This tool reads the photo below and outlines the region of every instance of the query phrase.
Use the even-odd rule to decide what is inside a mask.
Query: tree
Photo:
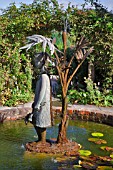
[[[45,36],[51,36],[51,30],[53,30],[55,24],[62,25],[60,24],[62,23],[58,24],[60,16],[64,15],[61,9],[57,3],[55,3],[56,1],[54,0],[53,3],[48,0],[36,0],[31,4],[27,5],[23,3],[22,2],[19,8],[16,7],[15,3],[11,3],[7,9],[5,9],[0,17],[0,104],[2,105],[13,106],[18,104],[22,102],[23,103],[28,102],[29,98],[31,101],[32,91],[33,91],[32,84],[32,68],[30,55],[31,56],[33,55],[28,53],[29,57],[25,55],[23,51],[22,56],[18,49],[24,44],[25,44],[26,38],[27,36],[38,33],[38,34],[42,34]],[[20,82],[25,82],[23,86],[23,83]],[[50,25],[49,23],[51,23],[51,27]]]
[[[77,72],[80,67],[88,55],[92,52],[93,48],[94,47],[91,47],[87,48],[88,44],[89,44],[83,36],[77,44],[75,48],[74,53],[70,59],[69,63],[68,61],[67,63],[66,55],[66,51],[67,33],[67,29],[65,28],[62,34],[63,40],[64,49],[64,53],[63,57],[59,58],[59,57],[55,51],[55,56],[57,60],[57,64],[56,65],[60,79],[61,84],[62,88],[62,118],[61,122],[59,126],[59,131],[57,141],[59,143],[64,143],[68,141],[66,136],[66,132],[68,123],[67,106],[67,94],[69,85],[72,80],[72,79]],[[72,63],[75,57],[77,58],[78,62],[78,64],[76,68],[70,76],[68,76],[69,72],[71,68]]]
[[[72,13],[70,17],[70,23],[72,27],[72,35],[76,35],[76,37],[79,36],[80,33],[86,37],[87,37],[94,47],[95,50],[94,51],[90,58],[88,58],[88,62],[94,65],[95,71],[95,76],[94,81],[97,82],[95,83],[100,82],[102,88],[103,84],[105,86],[109,85],[112,86],[112,75],[113,69],[112,65],[113,57],[113,19],[113,14],[110,12],[109,12],[102,6],[92,1],[93,4],[95,4],[95,9],[85,9],[81,10],[73,9]],[[76,14],[76,17],[73,17],[74,14]],[[109,84],[108,82],[107,80],[109,80]]]

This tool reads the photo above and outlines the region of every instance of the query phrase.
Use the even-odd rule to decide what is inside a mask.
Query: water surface
[[[57,170],[59,165],[60,164],[54,161],[54,157],[50,155],[30,153],[25,151],[25,144],[28,142],[37,140],[37,136],[32,124],[29,123],[26,127],[23,120],[18,120],[20,121],[13,121],[5,122],[2,124],[0,124],[0,170]],[[94,132],[100,132],[104,134],[104,137],[101,138],[107,140],[107,146],[109,146],[113,147],[113,127],[96,123],[91,122],[87,122],[75,120],[74,121],[70,121],[69,126],[67,130],[67,135],[70,140],[73,140],[82,145],[83,149],[87,149],[91,151],[95,154],[101,155],[105,156],[107,154],[106,152],[101,150],[100,147],[104,145],[97,145],[88,141],[88,138],[91,137],[91,133]],[[47,129],[47,138],[56,138],[58,133],[58,127],[59,121],[57,120],[55,126]]]

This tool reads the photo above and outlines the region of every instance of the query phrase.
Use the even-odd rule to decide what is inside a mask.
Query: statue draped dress
[[[34,101],[33,111],[34,109],[33,114],[32,121],[33,125],[41,128],[46,128],[50,126],[51,126],[51,122],[50,105],[50,80],[47,74],[41,74],[40,78],[39,79],[36,84],[35,96]]]

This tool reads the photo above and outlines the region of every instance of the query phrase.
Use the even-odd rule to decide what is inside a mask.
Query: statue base
[[[54,140],[46,140],[46,142],[45,143],[37,142],[30,142],[26,144],[26,150],[32,152],[40,153],[55,154],[60,154],[68,156],[75,156],[79,155],[79,152],[78,152],[80,148],[80,146],[75,142],[68,141],[68,142],[61,144],[62,143],[58,143]]]

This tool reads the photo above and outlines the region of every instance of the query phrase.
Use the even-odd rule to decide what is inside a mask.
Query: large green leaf
[[[91,135],[95,137],[103,137],[104,135],[102,133],[98,132],[93,132]]]
[[[97,144],[106,144],[108,142],[106,140],[95,138],[88,138],[88,141],[93,142]]]
[[[80,156],[87,156],[91,155],[91,151],[87,150],[79,150]]]

